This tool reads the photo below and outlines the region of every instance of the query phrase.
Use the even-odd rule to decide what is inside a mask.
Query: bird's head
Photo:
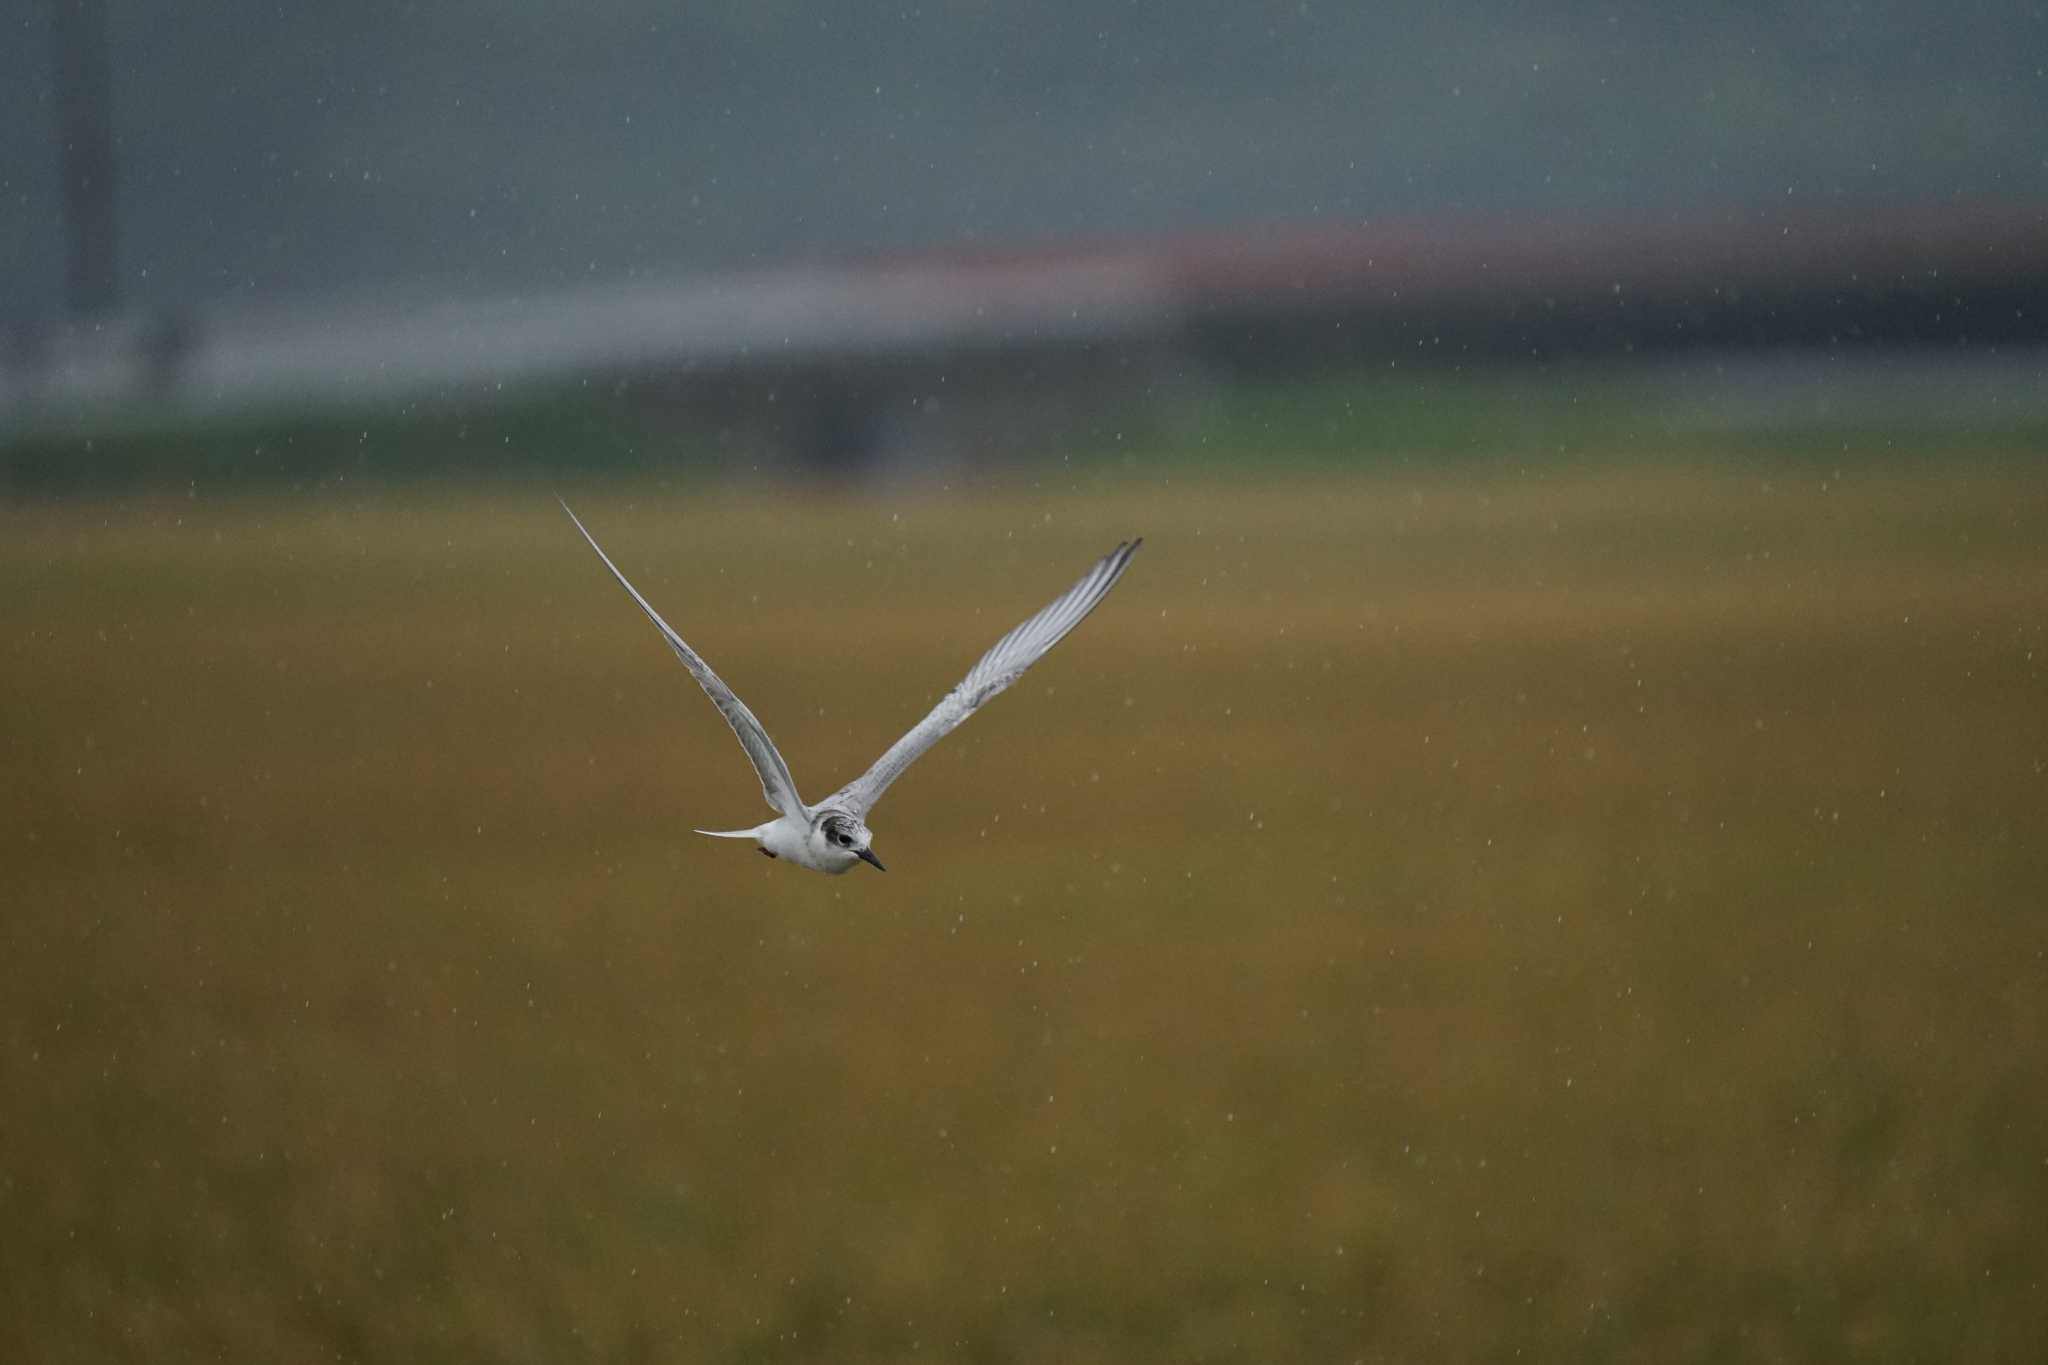
[[[819,823],[819,837],[829,851],[866,862],[878,870],[887,870],[871,849],[872,834],[863,822],[843,813],[831,812],[822,816]]]

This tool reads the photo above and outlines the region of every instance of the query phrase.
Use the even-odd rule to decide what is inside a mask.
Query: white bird
[[[860,861],[884,871],[872,848],[865,817],[891,783],[912,763],[990,699],[1010,686],[1094,609],[1124,573],[1143,539],[1117,545],[1061,596],[1002,637],[920,723],[898,740],[862,775],[814,807],[802,802],[786,762],[754,714],[628,581],[565,502],[563,508],[595,552],[656,627],[729,724],[759,775],[764,795],[777,817],[751,829],[695,832],[713,837],[753,840],[762,853],[830,874],[844,874]]]

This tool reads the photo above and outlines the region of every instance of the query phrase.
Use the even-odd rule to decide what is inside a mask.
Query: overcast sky
[[[487,292],[870,253],[1238,227],[1288,220],[1713,217],[1954,202],[2048,208],[2048,20],[2041,5],[1933,6],[1921,1],[1720,4],[1693,18],[1584,3],[1111,4],[1096,0],[867,6],[745,0],[716,4],[451,0],[262,6],[108,0],[117,138],[121,284],[128,301],[153,308],[285,299]],[[63,256],[50,15],[55,0],[4,0],[0,36],[0,321],[37,322],[60,309]]]

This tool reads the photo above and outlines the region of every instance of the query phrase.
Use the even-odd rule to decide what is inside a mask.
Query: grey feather
[[[799,796],[787,764],[754,714],[628,581],[565,502],[562,508],[607,568],[664,636],[667,642],[729,724],[755,768],[770,807],[800,822],[807,822],[810,814]]]
[[[861,820],[903,771],[990,699],[1006,689],[1086,617],[1118,582],[1142,542],[1142,538],[1119,545],[1095,564],[1068,591],[1003,636],[921,722],[890,747],[866,773],[820,804],[849,810]]]

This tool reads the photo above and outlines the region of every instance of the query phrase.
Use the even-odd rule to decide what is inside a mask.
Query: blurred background
[[[1220,6],[370,5],[257,12],[115,0],[26,0],[0,22],[0,888],[0,1355],[8,1359],[1280,1360],[2041,1358],[2048,1202],[2048,234],[2048,18],[2037,6],[1743,5],[1691,16],[1571,5]],[[1121,537],[1148,538],[1130,577],[1057,653],[893,787],[871,821],[890,872],[826,880],[687,833],[761,819],[739,747],[553,504],[557,493],[764,719],[813,800],[865,767],[993,642]]]

